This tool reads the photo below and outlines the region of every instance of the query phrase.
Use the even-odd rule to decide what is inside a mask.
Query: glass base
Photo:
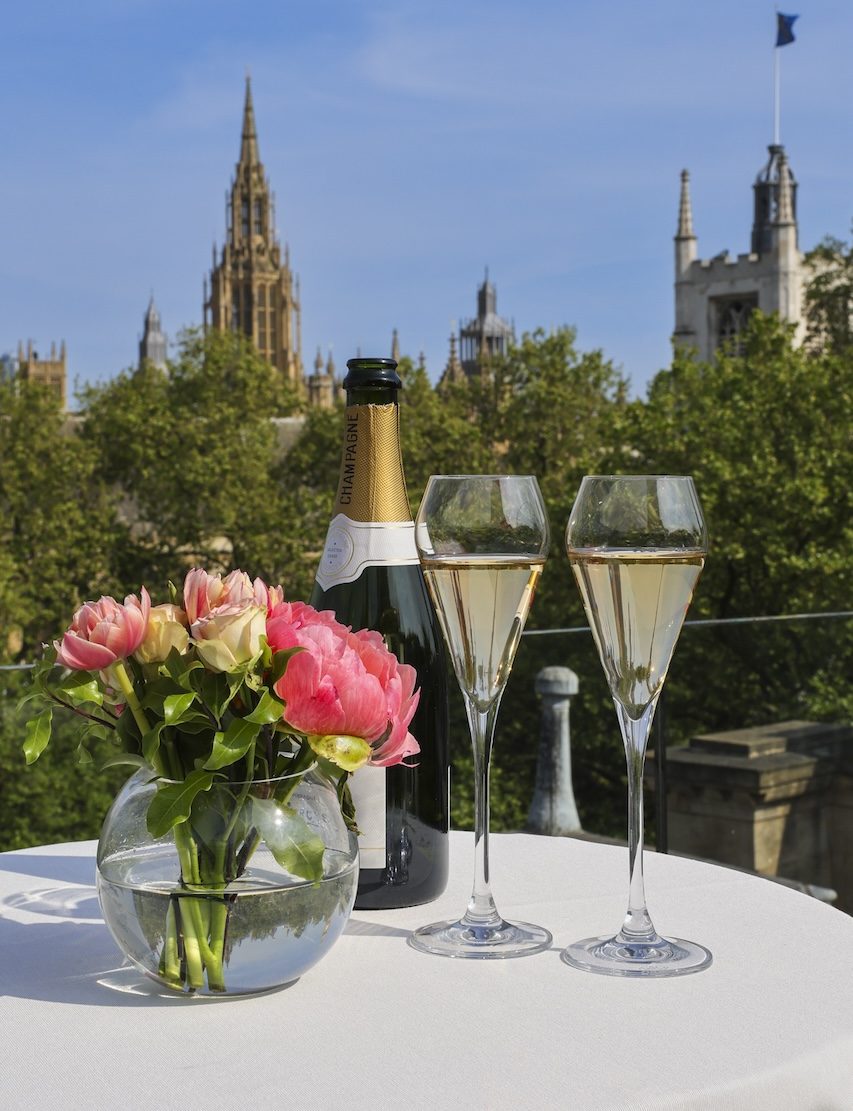
[[[667,939],[656,937],[649,943],[628,942],[625,938],[604,936],[585,939],[569,946],[561,952],[561,959],[569,965],[584,971],[607,975],[638,977],[653,977],[676,976],[698,972],[710,966],[713,958],[709,950],[698,944],[680,939]]]
[[[463,919],[438,922],[420,928],[408,937],[408,944],[419,951],[435,955],[457,958],[488,959],[501,959],[521,957],[548,949],[552,943],[552,935],[542,927],[526,923],[510,923],[501,919],[487,924],[477,924]]]

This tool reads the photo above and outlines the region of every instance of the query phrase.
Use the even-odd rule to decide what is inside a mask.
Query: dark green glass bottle
[[[426,902],[438,896],[446,886],[448,871],[449,792],[447,671],[444,644],[415,549],[413,523],[406,492],[399,436],[398,391],[402,385],[393,359],[361,358],[348,360],[346,418],[339,488],[310,604],[317,609],[333,609],[339,621],[355,629],[377,629],[401,662],[416,667],[421,698],[410,729],[421,747],[414,767],[362,768],[350,779],[360,830],[360,877],[355,907],[362,909],[396,908]]]

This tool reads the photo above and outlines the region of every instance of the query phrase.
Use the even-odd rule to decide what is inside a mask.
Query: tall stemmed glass
[[[643,766],[651,723],[673,652],[707,552],[707,532],[691,477],[657,476],[590,476],[583,479],[567,526],[566,539],[568,554],[616,708],[627,759],[628,780],[629,902],[622,928],[615,936],[592,937],[568,946],[561,955],[564,962],[587,971],[624,976],[670,976],[699,971],[711,964],[711,952],[696,943],[659,937],[646,906],[643,877]]]
[[[416,542],[426,578],[466,704],[473,745],[475,772],[475,871],[472,895],[462,919],[437,922],[417,930],[408,940],[412,946],[424,952],[451,957],[484,958],[517,957],[549,948],[552,935],[537,925],[506,922],[497,911],[489,883],[489,765],[498,708],[548,550],[549,532],[545,507],[535,478],[528,476],[434,476],[429,479],[416,521]]]

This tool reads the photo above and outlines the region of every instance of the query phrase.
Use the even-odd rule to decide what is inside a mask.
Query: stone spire
[[[681,173],[681,184],[678,228],[675,239],[695,239],[692,211],[689,187],[689,171],[685,168]]]
[[[324,364],[320,346],[318,344],[317,351],[314,363],[315,371],[318,375],[322,373]]]
[[[333,378],[335,377],[336,369],[332,353],[332,349],[330,346],[326,366],[326,374]]]
[[[262,356],[300,393],[305,389],[301,351],[301,309],[298,279],[290,267],[289,251],[281,248],[272,218],[271,188],[259,156],[257,134],[249,76],[246,80],[240,156],[230,188],[226,226],[227,239],[219,255],[214,244],[212,267],[204,305],[204,325],[219,331],[238,332],[248,337]]]
[[[240,163],[245,165],[252,166],[260,162],[251,88],[251,79],[247,73],[246,80],[245,96],[242,131]]]
[[[147,363],[159,369],[165,369],[167,357],[167,337],[162,331],[160,315],[155,305],[154,298],[152,292],[144,320],[144,326],[143,335],[139,344],[139,370]]]
[[[779,176],[777,209],[775,222],[777,226],[786,226],[795,224],[793,205],[791,177],[786,154],[782,151],[779,158]]]
[[[465,373],[457,354],[456,341],[455,321],[451,324],[452,330],[449,339],[449,356],[441,380],[442,385],[458,382],[465,379]]]
[[[697,241],[693,227],[693,220],[689,186],[689,172],[685,168],[681,173],[681,180],[678,225],[674,241],[675,299],[675,325],[674,334],[683,345],[688,346],[695,338],[691,321],[690,270],[698,255]]]
[[[400,348],[398,336],[398,330],[394,327],[392,335],[391,358],[398,363],[400,362]]]

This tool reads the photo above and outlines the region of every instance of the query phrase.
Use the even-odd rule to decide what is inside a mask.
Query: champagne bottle
[[[400,661],[417,669],[420,701],[410,729],[421,747],[412,767],[360,768],[350,779],[360,837],[360,878],[355,907],[362,909],[395,908],[427,902],[444,891],[448,872],[449,789],[447,665],[443,640],[417,556],[412,517],[407,498],[399,438],[398,391],[402,385],[393,359],[358,358],[347,361],[347,405],[340,478],[334,509],[310,604],[317,609],[333,609],[338,620],[354,629],[377,629]]]

